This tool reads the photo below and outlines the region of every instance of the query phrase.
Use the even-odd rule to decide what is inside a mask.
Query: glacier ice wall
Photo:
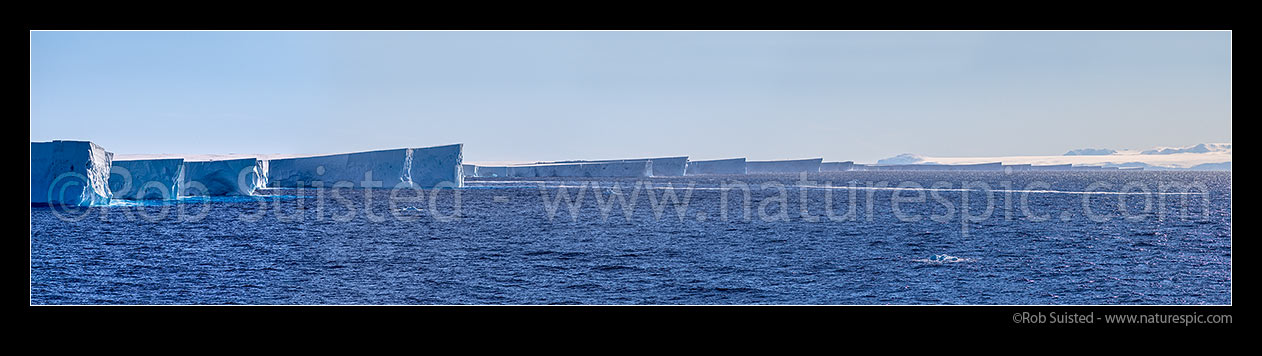
[[[268,187],[268,180],[270,176],[270,161],[262,159],[256,159],[255,174],[253,178],[253,184],[256,190]]]
[[[509,177],[538,177],[538,173],[534,166],[509,166],[507,172]]]
[[[1003,170],[1003,166],[1001,162],[990,162],[992,163],[969,164],[945,165],[941,166],[948,167],[953,169],[962,170],[976,170],[995,171],[999,171]]]
[[[79,205],[83,206],[108,204],[112,196],[108,183],[113,154],[92,142],[84,141],[64,141],[58,140],[50,142],[31,142],[31,202],[41,204]]]
[[[688,156],[681,156],[679,157],[674,157],[654,158],[646,159],[651,162],[652,170],[652,176],[684,176],[686,173],[686,169]]]
[[[581,164],[579,168],[579,173],[584,177],[642,177],[657,176],[654,170],[655,164],[655,160],[646,160],[644,161],[610,162],[604,163],[589,163]],[[673,167],[669,172],[674,172]]]
[[[820,172],[830,172],[849,171],[853,169],[854,163],[853,161],[844,161],[840,162],[822,162],[820,166]]]
[[[420,188],[447,187],[463,187],[463,143],[450,145],[411,149],[410,174],[413,185]]]
[[[274,159],[269,161],[268,178],[268,186],[293,188],[318,186],[333,187],[340,184],[358,188],[392,188],[401,183],[407,186],[411,184],[411,173],[406,166],[410,149],[399,149],[372,151],[296,158]]]
[[[205,161],[184,161],[184,179],[181,185],[181,196],[226,196],[251,195],[257,190],[267,186],[268,169],[269,165],[267,161],[254,158]]]
[[[508,166],[476,166],[475,170],[475,176],[480,177],[508,177]]]
[[[1053,165],[1032,165],[1028,170],[1043,171],[1053,171],[1068,170],[1072,169],[1072,164],[1057,164]]]
[[[502,173],[509,177],[649,177],[653,175],[653,162],[649,160],[640,160],[636,161],[595,162],[548,164],[496,167],[478,167],[480,177],[489,177],[484,174],[484,168],[494,168],[494,174]],[[503,168],[502,172],[497,168]]]
[[[584,163],[627,163],[649,161],[652,168],[651,176],[685,176],[688,156],[679,156],[677,157],[643,158],[625,159],[599,160],[580,160],[564,161],[542,162],[544,164],[561,164]]]
[[[691,175],[724,174],[746,174],[746,158],[734,158],[732,159],[709,160],[697,161],[687,161],[686,174]]]
[[[768,161],[746,161],[747,173],[789,173],[812,172],[819,172],[822,158],[815,158],[811,159],[788,160]]]
[[[869,165],[866,170],[881,171],[1003,171],[1003,165],[999,162],[993,162],[991,163],[969,164],[907,164],[885,165]]]
[[[1089,170],[1093,171],[1108,170],[1117,170],[1120,168],[1116,166],[1094,166],[1079,165],[1075,166],[1071,166],[1071,170]]]
[[[469,177],[477,177],[476,172],[476,166],[468,164],[461,164],[462,173],[462,177],[468,178]]]
[[[176,199],[180,192],[181,184],[184,178],[184,160],[179,158],[171,159],[127,160],[113,161],[111,169],[111,174],[109,182],[110,189],[115,198],[141,200],[154,199],[167,200]]]
[[[465,173],[466,165],[462,164],[462,144],[422,148],[407,148],[293,158],[275,159],[268,161],[268,184],[272,187],[325,187],[344,186],[358,188],[385,188],[408,187],[431,188],[446,182],[453,187],[463,186],[463,178],[477,169],[470,169],[470,173]]]

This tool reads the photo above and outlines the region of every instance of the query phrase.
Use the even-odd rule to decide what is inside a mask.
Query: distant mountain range
[[[1231,152],[1232,147],[1231,143],[1204,143],[1193,146],[1173,148],[1165,147],[1142,151],[1141,154],[1154,155],[1176,154],[1185,153],[1190,153]]]
[[[1123,167],[1141,167],[1147,170],[1231,170],[1232,143],[1204,143],[1185,147],[1159,147],[1143,150],[1117,150],[1105,148],[1087,148],[1071,150],[1060,156],[995,156],[973,157],[940,157],[906,153],[884,159],[878,160],[877,164],[971,164],[1001,162],[1005,164],[1024,164],[1045,165],[1068,164],[1088,166]]]

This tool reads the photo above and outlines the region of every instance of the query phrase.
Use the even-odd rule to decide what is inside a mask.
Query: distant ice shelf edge
[[[314,182],[329,182],[326,186],[332,186],[333,182],[343,182],[355,188],[393,188],[399,186],[425,188],[445,186],[462,187],[465,167],[462,163],[463,157],[463,144],[421,148],[408,148],[270,160],[266,187],[286,188],[311,187]]]
[[[307,186],[312,183],[328,181],[330,187],[341,187],[343,183],[355,188],[456,188],[463,187],[463,144],[418,148],[409,148],[273,160],[250,158],[211,160],[186,160],[179,158],[121,160],[114,164],[113,154],[91,141],[31,142],[31,204],[92,206],[109,204],[112,199],[142,200],[173,199],[183,196],[254,196],[259,189]]]
[[[49,142],[31,142],[31,203],[37,204],[82,205],[106,205],[113,199],[143,200],[156,199],[176,199],[182,196],[249,196],[264,188],[334,187],[371,188],[415,187],[424,188],[464,187],[464,178],[581,177],[665,177],[709,175],[776,174],[863,171],[1094,171],[1145,170],[1231,170],[1230,144],[1203,145],[1181,150],[1168,149],[1157,152],[1167,157],[1184,152],[1225,151],[1227,162],[1201,163],[1185,169],[1138,162],[1083,164],[1007,164],[1000,162],[942,164],[930,162],[921,156],[906,154],[882,161],[888,164],[859,164],[852,161],[824,162],[822,158],[766,161],[750,161],[743,157],[713,160],[689,160],[688,156],[599,160],[547,161],[508,165],[487,165],[463,164],[463,144],[416,148],[405,148],[287,158],[266,158],[198,159],[164,158],[113,160],[114,154],[89,141],[57,140]]]
[[[112,196],[108,184],[113,154],[92,142],[80,141],[64,141],[59,140],[50,142],[31,142],[31,203],[36,204],[77,205],[84,206],[108,204]]]

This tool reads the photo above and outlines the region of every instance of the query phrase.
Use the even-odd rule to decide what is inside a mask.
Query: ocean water
[[[86,208],[31,207],[30,288],[32,304],[653,304],[684,305],[733,304],[984,304],[1231,304],[1231,176],[1229,172],[840,172],[806,175],[766,175],[629,179],[469,179],[466,188],[422,191],[270,189],[261,197],[187,199],[179,202],[118,202],[111,206]]]

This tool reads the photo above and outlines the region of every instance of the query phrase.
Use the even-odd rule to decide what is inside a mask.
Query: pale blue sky
[[[30,140],[89,139],[116,153],[320,153],[465,143],[465,160],[549,160],[688,155],[698,159],[737,157],[764,159],[811,157],[868,162],[906,152],[935,156],[1056,155],[1084,146],[1123,149],[1231,141],[1230,32],[31,32]]]

